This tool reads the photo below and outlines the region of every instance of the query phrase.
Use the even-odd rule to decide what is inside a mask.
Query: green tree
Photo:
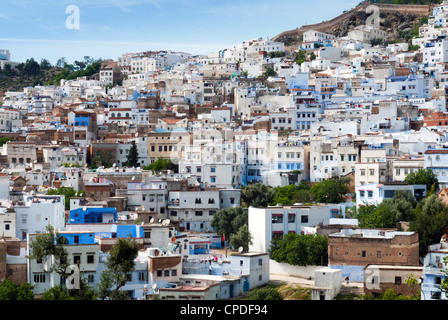
[[[241,226],[237,232],[236,234],[232,234],[231,236],[230,245],[235,249],[241,247],[243,248],[243,252],[248,252],[249,250],[249,246],[254,243],[252,241],[253,237],[252,237],[247,224],[246,224],[242,226]]]
[[[241,189],[241,197],[243,206],[248,207],[252,206],[253,207],[266,207],[272,203],[276,195],[275,191],[272,188],[262,184],[249,184]]]
[[[313,194],[311,193],[309,185],[306,181],[303,181],[297,185],[293,185],[293,184],[282,187],[278,187],[274,188],[275,194],[274,200],[271,203],[271,205],[283,204],[284,205],[292,205],[299,202],[304,203],[313,202],[314,198]]]
[[[62,186],[56,189],[51,189],[47,191],[47,195],[64,195],[65,197],[65,208],[66,210],[70,210],[70,201],[71,197],[78,197],[86,195],[84,190],[80,190],[77,192],[74,188]]]
[[[341,179],[331,179],[325,180],[316,184],[311,187],[310,191],[314,196],[317,202],[324,203],[338,203],[345,202],[345,196],[349,191],[348,184],[349,180],[340,178]]]
[[[45,289],[44,292],[41,297],[42,300],[75,300],[75,297],[71,295],[70,294],[66,288],[60,285],[56,286],[54,286],[49,289]]]
[[[365,295],[363,296],[363,300],[413,300],[411,297],[397,293],[392,289],[388,289],[383,293],[375,297],[369,295]]]
[[[108,298],[110,300],[125,299],[126,295],[119,290],[129,281],[129,277],[135,269],[135,260],[138,255],[138,245],[134,239],[130,238],[119,238],[112,247],[109,252],[108,260],[105,262],[106,270],[102,272],[99,286],[97,294],[100,299]]]
[[[433,171],[432,169],[426,168],[425,169],[421,169],[408,174],[405,179],[404,181],[410,184],[411,185],[426,185],[427,191],[434,190],[432,191],[437,192],[439,189],[439,185],[437,177]]]
[[[53,262],[48,272],[55,272],[64,277],[70,276],[70,273],[66,272],[68,265],[69,267],[68,253],[63,244],[67,244],[66,238],[57,233],[52,225],[47,225],[45,233],[38,234],[35,238],[31,239],[29,246],[29,259],[34,259],[38,261],[43,261],[54,257]]]
[[[357,211],[357,218],[359,222],[359,226],[363,228],[394,228],[397,222],[404,221],[412,222],[415,218],[415,208],[417,203],[412,194],[406,191],[396,191],[393,198],[384,200],[379,205],[368,205],[360,206]]]
[[[410,229],[412,231],[417,231],[419,235],[419,251],[421,256],[425,256],[428,251],[428,246],[439,242],[442,236],[445,232],[448,225],[448,207],[442,202],[438,198],[437,194],[433,194],[420,201],[415,210],[415,221],[411,222]]]
[[[286,263],[299,266],[316,265],[326,265],[328,258],[328,240],[326,236],[317,234],[309,235],[301,235],[290,233],[279,239],[273,240],[269,252],[271,260],[272,259],[279,263]]]
[[[230,208],[222,209],[217,212],[213,217],[211,224],[212,227],[220,236],[225,235],[226,240],[232,241],[235,234],[237,234],[241,229],[243,227],[248,225],[248,215],[247,210],[245,210],[241,207]],[[244,238],[242,234],[240,234],[239,237],[242,242],[250,242],[250,237],[246,234]],[[241,233],[246,233],[243,229]]]
[[[10,141],[12,141],[12,139],[8,137],[3,137],[1,138],[0,139],[0,146],[2,146],[6,143]]]
[[[86,279],[81,277],[80,281],[80,285],[79,289],[67,289],[65,286],[61,285],[54,286],[49,289],[44,291],[41,298],[43,300],[96,300],[95,290],[88,285]]]
[[[299,65],[300,65],[307,60],[306,51],[304,50],[299,50],[296,54],[295,58],[295,62]]]
[[[33,287],[28,283],[24,283],[20,286],[15,283],[8,278],[5,278],[0,284],[0,301],[7,300],[34,300]]]
[[[412,294],[411,300],[421,300],[421,296],[420,294],[421,292],[419,283],[417,278],[415,278],[414,274],[412,274],[408,276],[405,281],[406,284],[409,288]]]
[[[160,158],[159,159],[149,165],[144,167],[144,170],[151,170],[153,173],[156,172],[164,170],[173,170],[174,172],[178,172],[178,165],[174,164],[170,159],[166,159]]]
[[[285,57],[286,53],[283,51],[270,51],[272,52],[268,52],[270,53],[268,54],[270,58],[274,58]]]
[[[261,301],[265,300],[273,301],[278,300],[282,300],[284,299],[283,295],[276,289],[274,288],[257,288],[252,290],[249,294],[249,300],[257,300]]]
[[[137,146],[133,140],[132,145],[133,146],[131,146],[127,155],[127,160],[125,165],[131,167],[138,167],[139,165],[139,155]]]
[[[41,59],[41,61],[40,65],[41,69],[47,70],[51,69],[52,66],[50,62],[46,59]]]
[[[102,164],[100,165],[106,168],[110,168],[113,164],[114,156],[112,152],[113,151],[102,150],[101,151],[97,151],[93,160],[100,163]]]
[[[265,71],[262,76],[266,78],[271,77],[275,77],[277,76],[277,72],[271,67],[267,67]]]
[[[279,204],[286,205],[293,205],[294,203],[295,197],[298,191],[298,188],[294,185],[286,185],[288,186],[274,188],[275,194],[274,201],[270,204],[275,205]]]

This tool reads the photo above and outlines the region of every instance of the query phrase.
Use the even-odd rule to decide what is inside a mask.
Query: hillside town
[[[57,85],[40,84],[2,93],[0,111],[0,280],[9,279],[17,285],[30,284],[35,299],[43,298],[56,287],[69,288],[73,279],[94,289],[105,287],[105,272],[110,269],[121,240],[128,239],[137,247],[131,268],[126,274],[126,280],[104,294],[103,299],[166,300],[223,300],[249,296],[250,291],[269,284],[274,274],[313,280],[311,300],[332,300],[355,283],[357,292],[377,297],[389,292],[425,300],[446,300],[448,246],[448,1],[434,6],[412,41],[386,44],[383,40],[388,34],[378,25],[362,25],[342,37],[310,29],[297,47],[266,37],[251,39],[205,56],[170,50],[124,53],[117,58],[101,61],[101,70],[93,75],[61,80]],[[278,253],[284,241],[300,239],[324,238],[325,246],[315,262],[295,263],[299,252]],[[16,69],[20,63],[6,47],[0,51],[0,69]],[[49,235],[51,248],[43,246]],[[60,263],[61,247],[66,264]]]

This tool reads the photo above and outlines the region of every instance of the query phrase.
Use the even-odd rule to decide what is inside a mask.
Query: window
[[[170,271],[171,270],[167,269],[165,270],[164,271],[164,277],[169,277],[170,275]]]
[[[94,257],[96,257],[92,254],[88,254],[87,257],[87,263],[89,264],[93,264],[94,262]]]
[[[272,218],[272,223],[275,224],[283,223],[283,215],[273,215]]]
[[[308,223],[308,215],[304,215],[302,216],[301,217],[301,223]]]
[[[151,238],[151,232],[149,231],[145,231],[144,234],[144,238],[148,238],[146,239]]]
[[[76,265],[80,264],[81,260],[81,256],[79,255],[74,255],[73,258],[73,263]]]
[[[138,277],[139,281],[145,281],[145,273],[143,272],[139,272]]]
[[[371,198],[373,197],[373,191],[368,191],[368,197]]]
[[[195,216],[202,216],[203,214],[203,212],[201,211],[195,211]]]
[[[293,214],[289,214],[291,215],[288,215],[288,223],[295,223],[295,217],[297,217]]]
[[[365,197],[365,191],[360,191],[360,197]]]
[[[362,256],[363,258],[366,257],[366,251],[362,251]]]
[[[46,281],[46,279],[45,274],[34,274],[34,282],[37,283],[45,283]]]
[[[402,283],[402,278],[400,276],[396,276],[395,279],[395,284],[397,285],[401,285]]]

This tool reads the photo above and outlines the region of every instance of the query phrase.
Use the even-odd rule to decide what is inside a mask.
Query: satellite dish
[[[154,222],[154,218],[151,218],[150,221],[150,223],[153,223]]]
[[[157,283],[154,283],[152,286],[153,289],[156,289],[157,287]]]
[[[244,249],[242,246],[238,248],[238,252],[241,253]]]

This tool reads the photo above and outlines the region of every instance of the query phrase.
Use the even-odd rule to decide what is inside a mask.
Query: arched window
[[[113,113],[112,112],[111,117],[115,117],[115,113]]]
[[[117,117],[121,117],[121,113],[119,113],[118,112]]]

